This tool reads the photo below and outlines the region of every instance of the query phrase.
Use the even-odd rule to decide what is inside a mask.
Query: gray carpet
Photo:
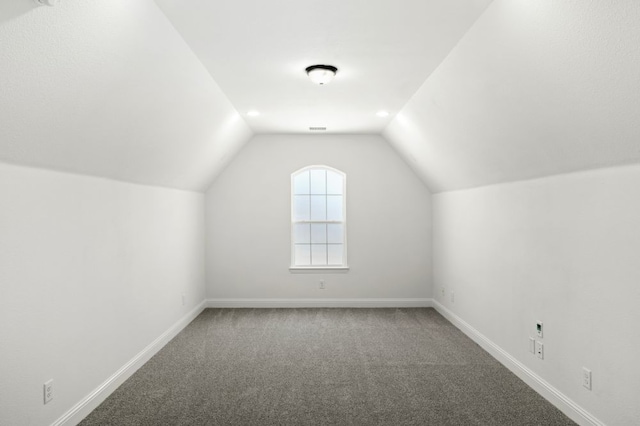
[[[86,418],[80,425],[460,425],[574,425],[571,421],[432,309],[207,309]]]

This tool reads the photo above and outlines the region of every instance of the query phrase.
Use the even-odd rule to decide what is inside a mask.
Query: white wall
[[[260,299],[357,298],[431,298],[431,277],[430,192],[381,137],[356,135],[266,135],[256,137],[247,144],[231,164],[210,187],[206,195],[207,259],[207,297],[217,299],[256,298]],[[309,165],[329,165],[347,174],[347,230],[349,271],[345,273],[290,273],[290,173]],[[326,289],[320,290],[318,284],[319,279],[326,279]]]
[[[45,425],[56,420],[204,299],[204,198],[203,194],[123,183],[108,180],[0,164],[0,378],[0,425]],[[54,400],[43,406],[42,384],[49,379],[54,379]],[[182,306],[181,293],[186,293],[187,303]]]
[[[608,425],[635,425],[640,417],[638,401],[640,394],[640,345],[638,337],[640,290],[640,166],[628,166],[433,195],[434,254],[434,292],[439,301],[495,343],[593,415]],[[536,320],[544,321],[545,360],[540,360],[528,351],[528,338],[534,334]],[[581,387],[581,370],[584,365],[593,371],[593,391]],[[455,291],[455,303],[450,302],[450,291]],[[441,296],[441,287],[445,287],[445,297]]]
[[[640,110],[640,81],[637,71],[640,67],[640,24],[640,2],[636,0],[597,1],[517,0],[494,0],[385,128],[383,134],[423,179],[434,193],[515,181],[571,172],[640,162],[638,143],[640,123],[635,112]]]
[[[129,182],[203,192],[253,134],[199,58],[152,0],[62,1],[55,7],[38,7],[32,0],[0,1],[0,75],[2,79],[2,93],[0,97],[0,161],[104,177]]]

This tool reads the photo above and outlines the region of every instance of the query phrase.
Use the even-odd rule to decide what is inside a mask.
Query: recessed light
[[[334,66],[330,65],[313,65],[306,68],[306,72],[309,77],[313,83],[320,85],[324,85],[330,82],[334,78],[336,74],[338,69]]]
[[[247,113],[247,115],[251,117],[256,117],[260,115],[260,112],[255,110],[252,110]]]
[[[375,114],[379,117],[385,117],[389,116],[389,112],[387,111],[386,111],[383,110],[379,111]]]

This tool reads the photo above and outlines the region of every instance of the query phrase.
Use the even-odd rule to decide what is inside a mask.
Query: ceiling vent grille
[[[312,131],[326,131],[327,128],[325,127],[309,127],[309,130]]]

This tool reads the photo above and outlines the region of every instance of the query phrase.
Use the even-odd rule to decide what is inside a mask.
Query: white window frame
[[[299,169],[291,174],[291,192],[290,196],[291,210],[290,247],[291,252],[290,267],[290,271],[328,271],[332,270],[339,271],[345,271],[349,269],[347,261],[347,211],[346,207],[347,201],[347,194],[346,173],[332,167],[325,165],[312,165]],[[295,221],[295,177],[300,174],[309,171],[318,169],[329,171],[339,174],[342,178],[342,221],[331,221],[327,220],[321,221],[314,221],[310,220],[304,221]],[[294,229],[295,225],[302,223],[311,223],[342,224],[343,228],[343,255],[342,264],[338,265],[295,265],[295,252]]]

